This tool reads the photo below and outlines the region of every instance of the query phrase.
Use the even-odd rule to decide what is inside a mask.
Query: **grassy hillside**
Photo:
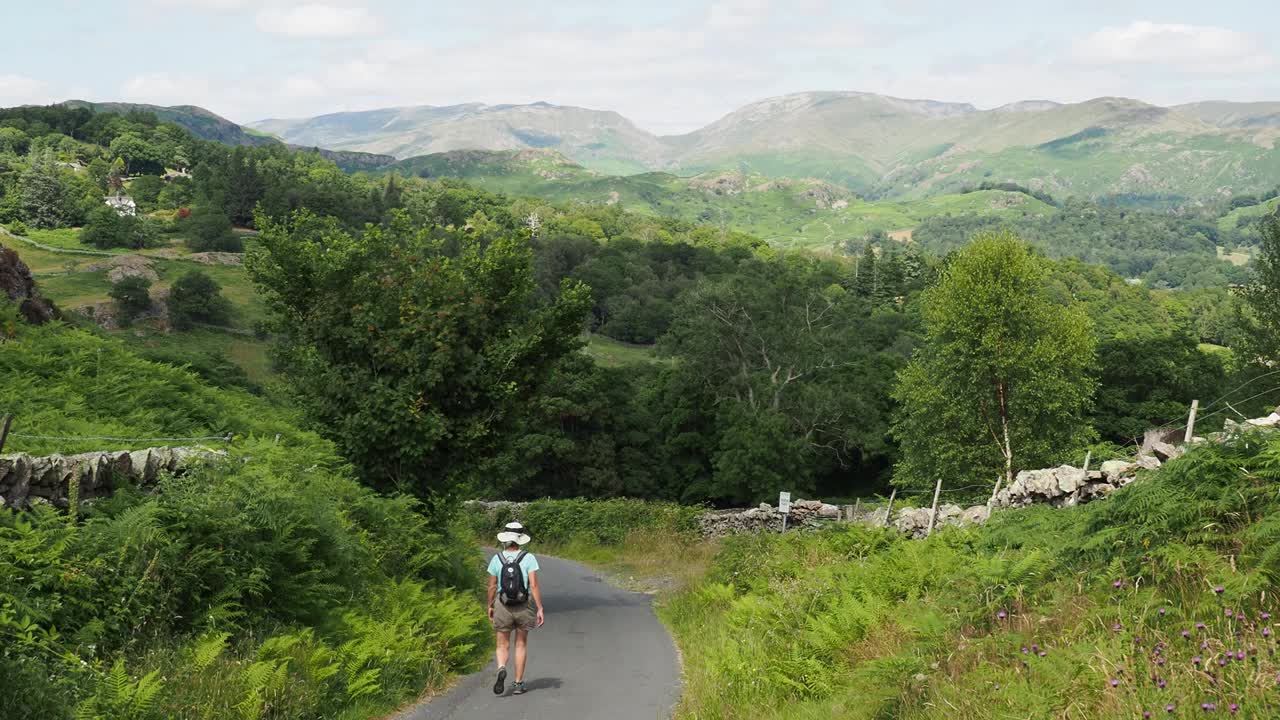
[[[899,239],[909,238],[909,230],[925,219],[939,215],[975,213],[1002,218],[1049,214],[1057,210],[1044,202],[1021,193],[994,190],[942,196],[902,202],[867,202],[841,187],[816,179],[772,179],[763,175],[738,172],[712,172],[686,178],[661,172],[618,177],[598,174],[552,151],[521,151],[501,152],[461,151],[406,159],[383,170],[422,177],[460,177],[488,190],[541,197],[552,201],[618,205],[630,211],[655,214],[746,231],[780,247],[830,249],[845,241],[859,239],[875,231],[896,232]]]
[[[0,358],[0,383],[6,408],[17,417],[6,450],[50,454],[105,449],[98,436],[137,438],[236,434],[228,456],[181,477],[160,479],[153,492],[142,493],[120,486],[114,497],[61,512],[39,501],[27,512],[0,506],[0,684],[7,719],[125,718],[140,720],[258,717],[285,720],[325,717],[359,720],[383,716],[424,692],[442,689],[454,674],[475,669],[489,638],[478,594],[479,576],[466,540],[433,526],[412,499],[379,496],[355,482],[326,441],[296,428],[291,413],[241,391],[211,388],[186,371],[144,361],[116,341],[56,325],[37,328],[20,325]],[[110,449],[156,445],[155,441],[112,441]],[[26,435],[62,436],[84,440],[30,438]]]
[[[927,541],[905,541],[890,531],[853,528],[808,535],[742,537],[727,541],[703,582],[668,601],[662,609],[685,655],[686,692],[677,717],[704,720],[738,718],[892,718],[917,719],[1200,717],[1208,712],[1262,719],[1278,716],[1275,597],[1278,524],[1273,519],[1279,441],[1253,438],[1228,447],[1201,449],[1117,492],[1111,499],[1068,511],[1041,507],[1005,512],[984,528],[943,530]]]
[[[71,107],[84,107],[99,112],[122,114],[138,111],[153,113],[163,122],[170,122],[185,128],[197,137],[230,145],[263,145],[274,144],[280,141],[267,135],[238,125],[206,109],[197,106],[183,105],[170,107],[145,104],[114,102],[98,103],[71,99],[61,104]]]

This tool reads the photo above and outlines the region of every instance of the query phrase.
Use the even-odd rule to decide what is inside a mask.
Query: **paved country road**
[[[654,614],[650,596],[612,588],[591,570],[579,564],[546,556],[538,556],[541,569],[539,575],[546,612],[546,625],[530,633],[529,658],[525,679],[529,691],[521,696],[509,695],[515,667],[511,661],[505,695],[497,697],[491,692],[497,666],[492,659],[483,671],[462,679],[451,692],[399,716],[399,720],[665,720],[680,693],[680,676],[676,652],[670,636]]]

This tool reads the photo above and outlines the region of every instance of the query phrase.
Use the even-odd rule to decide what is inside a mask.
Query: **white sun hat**
[[[509,543],[513,542],[522,546],[530,542],[531,539],[523,525],[519,521],[506,524],[504,532],[497,533],[497,540],[501,543]]]

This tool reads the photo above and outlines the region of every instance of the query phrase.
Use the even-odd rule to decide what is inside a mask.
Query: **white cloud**
[[[154,4],[162,6],[175,7],[190,7],[204,9],[222,10],[235,9],[248,6],[253,0],[149,0]]]
[[[1076,42],[1069,53],[1072,59],[1083,64],[1102,65],[1164,65],[1194,72],[1235,72],[1260,70],[1270,66],[1274,59],[1267,50],[1264,39],[1259,35],[1219,27],[1138,21],[1122,27],[1105,27]]]
[[[263,9],[256,16],[256,26],[263,32],[291,37],[311,37],[328,38],[347,37],[376,34],[380,28],[379,20],[365,7],[344,7],[322,4],[306,4],[287,8],[273,7]]]
[[[0,106],[43,103],[49,100],[46,85],[42,82],[28,77],[11,74],[0,74]]]
[[[202,78],[165,72],[139,74],[130,77],[120,86],[118,99],[124,101],[160,105],[196,104],[213,103],[212,98],[218,97],[218,93],[211,83]],[[212,104],[205,106],[212,111],[219,112],[218,107]]]
[[[717,30],[741,30],[756,27],[764,23],[772,12],[772,0],[719,0],[710,5],[707,11],[706,20],[708,26]]]

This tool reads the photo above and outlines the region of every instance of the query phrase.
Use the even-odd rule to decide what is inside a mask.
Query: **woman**
[[[488,614],[496,633],[498,670],[493,693],[500,695],[504,693],[511,634],[515,633],[515,680],[512,690],[513,696],[526,693],[524,678],[527,655],[528,634],[531,629],[542,626],[545,620],[538,578],[539,565],[535,556],[521,548],[532,540],[521,523],[511,522],[497,536],[500,551],[489,562]]]

